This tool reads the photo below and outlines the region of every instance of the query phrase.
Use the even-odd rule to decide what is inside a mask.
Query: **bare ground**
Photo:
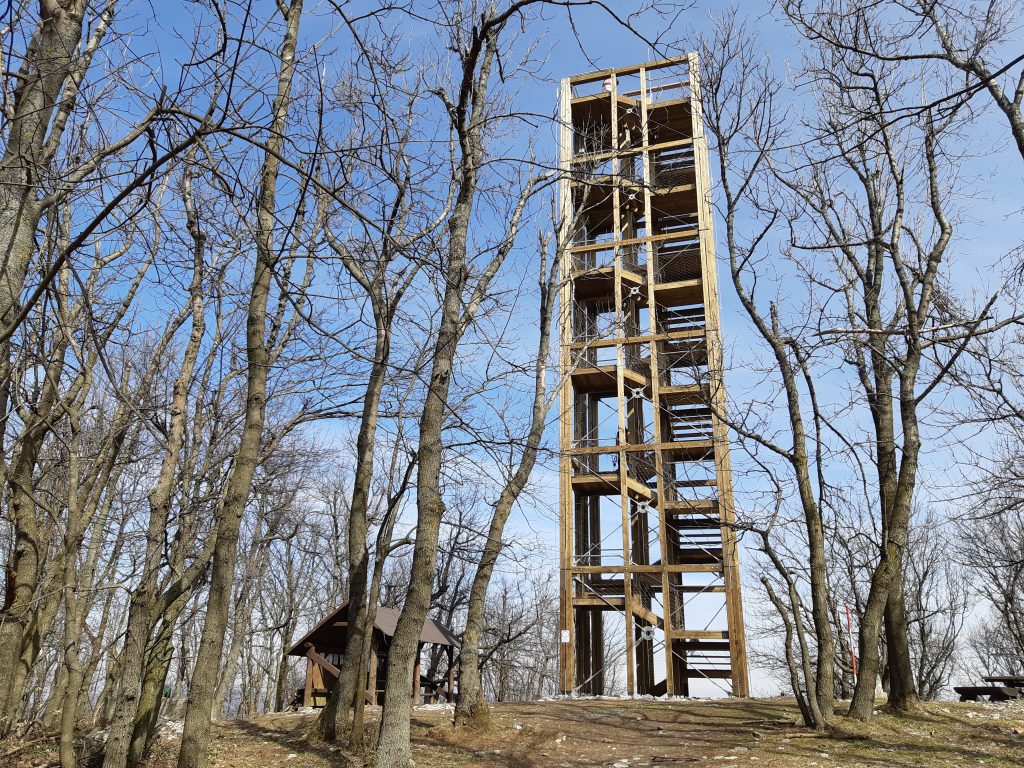
[[[869,725],[841,720],[830,734],[815,734],[798,726],[794,703],[786,698],[712,701],[640,701],[617,700],[557,701],[496,705],[491,723],[481,728],[452,728],[450,711],[428,708],[415,710],[412,723],[414,759],[418,768],[477,766],[488,768],[571,768],[582,766],[648,767],[753,765],[774,768],[825,766],[1024,766],[1024,702],[1005,705],[930,703],[913,716],[898,718],[881,713]],[[350,756],[335,747],[308,740],[305,734],[314,716],[307,714],[283,714],[217,724],[210,755],[210,768],[338,768],[365,765],[373,755]],[[51,766],[56,763],[56,747],[52,739],[30,737],[28,742],[0,742],[0,768]],[[144,768],[173,768],[178,739],[170,733],[161,738]]]

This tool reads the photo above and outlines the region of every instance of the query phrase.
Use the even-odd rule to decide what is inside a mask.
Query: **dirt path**
[[[685,701],[560,701],[498,705],[488,729],[453,729],[450,712],[430,708],[416,709],[412,720],[416,768],[479,766],[483,768],[574,768],[588,766],[627,768],[730,765],[787,768],[822,766],[956,766],[1024,767],[1024,705],[997,706],[932,703],[914,717],[898,719],[881,714],[869,725],[840,722],[835,733],[820,736],[796,726],[796,711],[789,700],[769,700]],[[314,716],[307,714],[286,714],[218,724],[211,752],[210,768],[340,768],[365,763],[333,747],[308,741],[304,735]],[[43,740],[0,763],[5,768],[53,765],[56,759],[55,744]],[[173,768],[178,740],[172,735],[161,738],[144,768]],[[0,745],[0,757],[12,745]]]

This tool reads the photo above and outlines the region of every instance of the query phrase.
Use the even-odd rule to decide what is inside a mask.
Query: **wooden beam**
[[[615,157],[626,158],[636,156],[649,152],[653,152],[685,147],[692,145],[692,138],[685,138],[647,145],[646,139],[642,147],[624,149],[619,152],[582,153],[572,158],[571,163],[578,164],[601,162]],[[646,117],[643,121],[646,136]],[[645,174],[644,179],[649,178],[649,174]]]
[[[582,596],[584,597],[573,597],[572,602],[574,607],[587,608],[592,608],[602,610],[623,610],[625,605],[624,598],[614,597]]]
[[[664,629],[664,622],[663,618],[657,615],[651,610],[642,605],[638,604],[635,601],[632,605],[632,610],[634,615],[639,617],[650,624]]]
[[[306,708],[312,707],[313,703],[313,673],[314,663],[312,659],[307,657],[307,663],[303,696],[303,707]]]
[[[620,344],[617,349],[616,383],[618,426],[617,437],[620,453],[619,458],[620,488],[629,488],[631,483],[636,483],[628,475],[625,448],[627,430],[625,408],[626,370],[625,347]],[[621,330],[624,326],[622,281],[621,276],[623,247],[615,248],[614,264],[617,277],[614,283],[615,309],[615,327]],[[620,497],[622,554],[623,562],[630,562],[629,500],[628,493],[622,493]],[[618,153],[620,146],[617,89],[617,76],[614,72],[610,74],[611,84],[611,131],[612,151]],[[626,675],[626,693],[632,695],[635,691],[634,661],[635,653],[632,629],[628,627],[625,638]],[[621,184],[615,184],[612,189],[612,204],[613,236],[617,242],[623,239],[622,227]],[[629,574],[623,572],[625,615],[631,616],[632,589],[629,580]],[[620,178],[621,159],[612,159],[612,174]]]
[[[672,639],[691,640],[708,640],[729,639],[729,631],[697,630],[672,630],[669,634]]]
[[[641,573],[660,574],[663,570],[669,573],[718,573],[722,571],[722,566],[715,564],[685,564],[647,565],[629,564],[631,565],[597,566],[572,566],[570,569],[573,574],[620,574],[625,572],[632,573]]]
[[[708,337],[708,366],[711,377],[712,424],[717,448],[715,454],[719,507],[721,517],[726,589],[726,613],[729,630],[733,696],[748,697],[749,687],[739,557],[737,549],[728,426],[719,416],[726,413],[727,401],[723,378],[723,358],[719,325],[719,303],[717,289],[717,267],[714,249],[713,217],[710,198],[711,186],[707,144],[704,134],[698,59],[695,53],[690,53],[689,59],[692,99],[692,111],[695,163],[700,186],[707,192],[698,196],[698,222],[702,231],[700,242]]]
[[[689,63],[689,55],[682,55],[643,64],[634,65],[613,69],[597,70],[576,75],[568,79],[571,85],[579,85],[606,79],[611,76],[625,76],[637,74],[643,69],[649,70],[676,67]]]
[[[684,340],[701,338],[705,335],[701,330],[691,330],[640,336],[636,336],[621,338],[596,340],[588,342],[576,342],[570,344],[570,348],[575,350],[582,349],[592,349],[616,346],[620,344],[641,344],[661,341]]]
[[[613,246],[638,245],[645,245],[654,244],[669,240],[682,240],[696,238],[699,234],[698,229],[687,229],[665,234],[626,239],[617,242],[613,244],[605,243],[584,244],[571,246],[568,250],[573,254],[590,251],[610,250]]]
[[[306,656],[322,669],[337,678],[340,674],[340,670],[325,658],[317,653],[314,646],[308,645],[306,652]]]
[[[561,387],[559,393],[559,423],[560,445],[565,446],[572,445],[572,418],[574,399],[571,377],[572,357],[568,346],[573,340],[573,307],[572,282],[567,279],[571,271],[571,234],[577,223],[573,219],[569,166],[573,151],[573,132],[571,103],[572,89],[569,78],[561,80],[559,97],[561,126],[559,134],[559,160],[561,172],[559,183],[559,229],[557,241],[562,247],[559,258],[561,284],[559,306],[561,343],[559,359]],[[572,603],[572,580],[571,567],[574,545],[574,498],[570,455],[562,452],[559,463],[560,532],[559,687],[562,693],[571,693],[575,685],[575,624]]]

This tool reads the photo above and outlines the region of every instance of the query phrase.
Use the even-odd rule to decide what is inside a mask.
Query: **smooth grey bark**
[[[401,502],[408,490],[416,464],[415,454],[410,454],[401,479],[389,496],[384,516],[377,530],[374,551],[375,555],[368,593],[368,608],[365,623],[366,628],[374,627],[381,593],[386,562],[394,547],[393,534]],[[364,736],[364,722],[365,696],[356,696],[354,703],[352,718],[350,744],[354,750],[362,747]],[[358,679],[367,679],[372,639],[372,632],[368,630],[364,634]],[[392,453],[389,477],[395,478],[400,457],[403,453],[399,440]]]
[[[80,82],[112,19],[114,4],[108,3],[90,40],[83,40],[85,15],[88,4],[83,0],[48,0],[39,4],[39,18],[16,76],[13,110],[0,167],[0,239],[4,252],[3,268],[0,274],[0,324],[6,326],[11,322],[23,288],[30,260],[36,248],[35,233],[46,206],[39,199],[42,184],[48,180],[50,164],[61,141]],[[6,670],[0,666],[0,678]]]

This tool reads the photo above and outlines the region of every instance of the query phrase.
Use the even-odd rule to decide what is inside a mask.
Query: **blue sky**
[[[949,252],[949,272],[952,284],[965,295],[975,294],[984,298],[1002,287],[1002,259],[1024,239],[1020,225],[1021,192],[1024,164],[1011,143],[1004,119],[982,96],[976,104],[981,114],[966,134],[961,149],[968,156],[959,169],[964,195],[960,202],[954,243]],[[546,40],[549,51],[545,69],[552,81],[525,85],[522,89],[522,103],[539,112],[554,109],[557,78],[597,68],[618,67],[652,59],[652,52],[642,41],[609,27],[607,19],[597,12],[577,14],[577,28],[585,42],[589,62],[562,20],[551,21]],[[745,366],[758,356],[759,345],[720,265],[720,294],[722,302],[722,329],[730,363],[726,381],[731,400],[741,406],[761,383],[761,376]],[[557,556],[557,474],[549,467],[538,470],[535,480],[545,504],[528,506],[513,526],[524,535],[538,538],[552,568]],[[758,3],[743,5],[764,52],[781,78],[800,63],[790,30],[766,11],[757,14]],[[948,451],[926,451],[922,463],[921,500],[943,507],[963,490],[964,467],[955,465]],[[718,3],[698,3],[673,30],[684,50],[691,48],[691,41],[711,28],[711,17],[724,7]],[[743,451],[733,450],[738,505],[754,501],[762,489],[749,485]],[[753,670],[753,688],[758,693],[775,693],[780,687],[760,670]],[[992,445],[984,434],[972,444],[976,453]],[[824,393],[824,397],[843,397],[838,390]],[[749,557],[745,555],[747,579],[751,577]],[[800,288],[790,298],[801,301]],[[712,177],[717,175],[712,158]]]
[[[966,137],[964,147],[972,156],[960,171],[970,193],[951,255],[951,276],[966,291],[986,295],[999,288],[1002,279],[998,264],[1007,252],[1024,239],[1019,224],[1024,163],[1007,139],[1008,132],[1002,119],[982,96],[977,104],[985,110]],[[562,11],[550,11],[527,34],[543,33],[534,55],[540,62],[537,77],[516,82],[515,108],[540,115],[552,115],[557,103],[557,86],[559,78],[596,68],[619,67],[662,57],[644,42],[610,23],[606,15],[597,9],[579,9],[573,18],[585,53]],[[510,536],[539,544],[535,562],[541,567],[557,568],[557,477],[550,464],[538,470],[533,481],[537,494],[518,512],[511,525]],[[719,267],[723,333],[730,363],[726,381],[732,399],[741,405],[760,384],[760,376],[747,367],[760,349],[729,285],[720,279],[725,269]],[[151,6],[152,17],[141,13],[132,23],[139,28],[131,49],[150,47],[158,52],[165,79],[174,80],[175,62],[186,50],[175,38],[175,31],[191,36],[194,4],[175,11]],[[776,71],[784,76],[799,62],[791,31],[768,11],[768,3],[752,2],[741,6]],[[328,3],[308,0],[303,35],[306,44],[319,44],[323,50],[344,45],[345,36],[339,32]],[[710,29],[712,16],[726,9],[722,3],[698,2],[693,9],[681,16],[668,37],[677,40],[676,53],[692,49],[695,38]],[[949,478],[959,481],[945,452],[926,455],[924,492],[939,502],[949,495]],[[531,140],[541,158],[555,155],[554,130],[541,120],[533,135],[523,135],[513,143],[519,151]],[[512,287],[523,273],[532,274],[532,233],[526,232],[505,284]],[[739,503],[755,498],[760,489],[746,486],[742,451],[733,451]],[[406,31],[409,48],[435,46],[430,27],[410,23]],[[530,339],[533,313],[530,301],[519,305],[523,338]],[[661,33],[660,22],[652,17],[641,22],[640,31],[650,39]],[[342,425],[322,429],[325,440],[343,442],[348,427]],[[755,674],[755,693],[773,693],[778,687]],[[340,72],[331,70],[345,55],[327,61],[326,80],[332,81]],[[628,10],[630,3],[615,3]]]

